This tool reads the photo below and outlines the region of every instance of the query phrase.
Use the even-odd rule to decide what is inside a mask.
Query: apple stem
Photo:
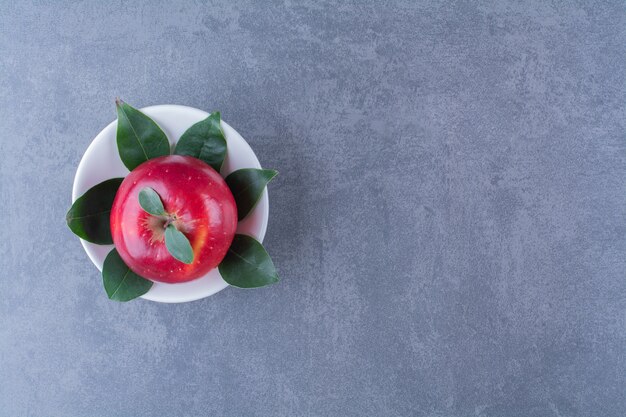
[[[164,229],[168,229],[166,228],[175,221],[177,220],[177,217],[169,214],[168,213],[167,218],[163,226]]]

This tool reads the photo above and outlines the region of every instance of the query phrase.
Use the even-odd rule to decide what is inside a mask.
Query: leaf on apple
[[[148,292],[152,286],[153,282],[142,277],[133,272],[123,261],[116,249],[113,249],[107,256],[104,262],[102,273],[104,287],[109,299],[116,301],[125,302],[136,298]]]
[[[272,284],[278,281],[279,279],[271,258],[260,243],[250,236],[238,234],[235,237],[225,257],[218,267],[222,278],[230,285],[241,288],[253,288],[260,287]]]
[[[153,189],[149,187],[144,187],[139,193],[138,197],[139,203],[143,210],[150,214],[157,216],[167,215],[160,197],[157,192]]]
[[[83,239],[92,243],[105,245],[113,243],[110,227],[110,214],[114,199],[118,189],[124,178],[113,178],[98,184],[91,188],[74,202],[66,215],[66,222],[71,231]]]
[[[183,134],[175,147],[174,154],[191,156],[203,161],[219,172],[227,153],[227,144],[224,133],[221,127],[221,119],[220,112],[215,112],[210,114],[207,118],[189,127]]]
[[[174,224],[169,224],[165,231],[165,242],[168,252],[176,259],[186,264],[190,264],[193,263],[194,255],[193,250],[189,241],[185,235],[174,226]]]
[[[244,219],[252,210],[258,202],[266,186],[279,172],[269,169],[244,168],[233,172],[226,177],[225,180],[231,191],[236,202],[238,213],[238,221]]]
[[[125,166],[131,171],[142,163],[150,159],[170,154],[170,146],[167,137],[161,128],[150,118],[140,111],[134,108],[121,100],[117,99],[116,104],[118,117],[117,132],[117,144],[120,157]]]

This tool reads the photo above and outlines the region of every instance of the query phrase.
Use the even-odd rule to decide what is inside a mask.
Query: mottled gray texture
[[[494,2],[354,2],[336,6],[329,2],[145,2],[0,2],[0,209],[2,213],[0,303],[0,416],[9,416],[564,416],[626,416],[626,4],[622,2]],[[118,95],[137,106],[175,102],[221,113],[248,140],[264,165],[282,172],[270,188],[271,214],[266,244],[283,278],[278,286],[252,291],[229,289],[199,302],[171,306],[141,300],[123,305],[106,300],[99,275],[64,222],[76,166],[93,136],[115,117],[113,98]]]

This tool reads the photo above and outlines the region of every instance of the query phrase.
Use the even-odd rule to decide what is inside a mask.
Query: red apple
[[[171,283],[179,283],[199,278],[218,265],[226,254],[233,240],[237,225],[237,209],[232,193],[219,173],[202,161],[188,156],[170,155],[149,160],[136,168],[125,178],[116,194],[110,217],[111,230],[114,244],[121,257],[132,271],[145,278],[155,281]],[[164,236],[167,217],[150,215],[139,205],[138,192],[147,187],[154,189],[159,195],[166,211],[175,227],[187,237],[193,249],[194,257],[192,264],[186,264],[173,257],[166,248]]]

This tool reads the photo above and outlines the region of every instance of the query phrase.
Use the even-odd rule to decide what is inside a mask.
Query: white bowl
[[[126,176],[129,172],[120,159],[117,148],[116,139],[117,121],[113,121],[96,136],[84,154],[78,167],[73,186],[72,201],[74,201],[91,187],[110,178]],[[187,302],[213,295],[228,286],[221,276],[217,267],[201,278],[181,284],[171,284],[155,282],[151,289],[142,298],[154,301],[173,303]],[[163,130],[169,139],[171,146],[175,144],[188,127],[206,118],[210,113],[194,108],[178,105],[158,105],[144,108],[140,110],[152,118]],[[261,168],[259,161],[247,142],[226,122],[222,121],[222,127],[226,137],[228,148],[227,155],[221,170],[222,177],[231,172],[243,168]],[[267,228],[269,209],[267,188],[253,211],[242,221],[238,223],[237,232],[252,236],[262,243]],[[101,270],[106,255],[113,249],[113,245],[97,245],[80,239],[87,254],[96,267]]]

